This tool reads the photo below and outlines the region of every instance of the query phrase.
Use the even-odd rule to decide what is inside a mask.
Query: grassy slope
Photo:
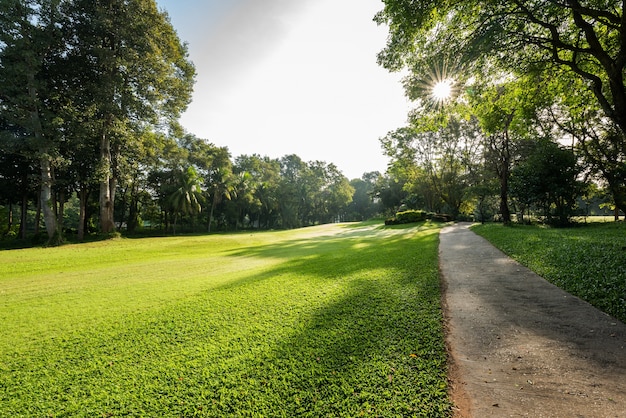
[[[0,341],[0,416],[412,416],[449,416],[437,268],[437,228],[385,228],[375,224],[325,226],[285,232],[126,240],[46,249],[0,251],[0,320],[3,325],[3,337]]]
[[[504,227],[498,224],[490,224],[475,226],[473,230],[486,238],[503,251],[556,285],[585,300],[607,313],[626,323],[626,250],[626,226],[622,223],[600,223],[570,228],[548,228],[536,226],[520,226]]]

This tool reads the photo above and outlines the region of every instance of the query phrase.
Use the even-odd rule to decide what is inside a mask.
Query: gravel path
[[[470,231],[469,224],[460,223],[443,229],[440,235],[440,268],[443,280],[448,344],[451,360],[451,385],[456,417],[626,417],[626,325],[592,307],[587,303],[561,290],[506,256],[482,238]]]

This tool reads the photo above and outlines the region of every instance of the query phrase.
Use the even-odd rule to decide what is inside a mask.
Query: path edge
[[[472,418],[472,401],[465,387],[466,386],[461,369],[457,360],[458,356],[450,339],[452,325],[451,325],[449,308],[447,300],[447,295],[448,283],[442,269],[440,251],[439,247],[440,243],[440,238],[438,238],[438,264],[440,284],[440,302],[442,310],[444,339],[447,361],[447,369],[448,395],[452,405],[452,418]],[[446,226],[440,230],[439,235],[444,228],[449,228],[453,226]]]

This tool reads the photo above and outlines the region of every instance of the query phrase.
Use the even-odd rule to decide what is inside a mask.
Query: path
[[[445,290],[447,341],[452,357],[451,384],[457,417],[590,417],[626,417],[626,325],[606,315],[584,302],[559,289],[506,256],[468,228],[469,224],[456,224],[442,230],[440,236],[440,264]]]

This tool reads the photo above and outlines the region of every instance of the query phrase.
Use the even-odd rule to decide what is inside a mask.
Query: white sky
[[[296,154],[305,161],[320,160],[335,164],[349,179],[361,177],[363,173],[376,170],[385,172],[387,163],[378,140],[388,132],[404,125],[410,106],[406,100],[397,74],[391,74],[376,64],[376,54],[385,44],[387,29],[376,25],[371,19],[383,6],[380,0],[156,0],[160,7],[167,10],[181,39],[189,43],[190,57],[196,66],[197,80],[193,101],[181,121],[186,130],[219,146],[227,146],[234,157],[243,154],[258,154],[278,158],[288,154]]]

